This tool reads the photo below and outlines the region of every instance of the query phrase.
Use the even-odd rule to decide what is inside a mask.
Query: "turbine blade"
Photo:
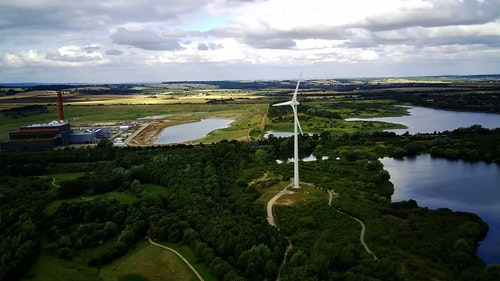
[[[286,101],[288,102],[284,102],[271,105],[273,106],[280,106],[291,105],[291,101]]]
[[[297,123],[298,127],[301,134],[302,136],[303,134],[303,132],[301,128],[300,123],[297,116],[296,115]]]
[[[294,115],[294,118],[297,123],[299,129],[301,134],[303,134],[299,121],[298,117],[297,110],[296,106],[292,106],[293,111]]]
[[[300,74],[299,79],[297,83],[295,91],[293,95],[292,101],[296,101],[297,94],[298,92],[299,84],[300,84],[303,71],[303,69]]]

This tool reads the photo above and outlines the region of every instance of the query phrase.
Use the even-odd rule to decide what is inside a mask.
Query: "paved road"
[[[204,281],[203,277],[199,274],[195,268],[190,264],[188,260],[183,257],[180,253],[173,249],[163,245],[159,244],[155,242],[148,236],[147,238],[149,242],[150,243],[155,246],[168,250],[174,253],[175,254],[190,268],[200,281]]]

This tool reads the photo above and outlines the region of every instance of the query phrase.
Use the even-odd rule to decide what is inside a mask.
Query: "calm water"
[[[280,132],[268,131],[264,134],[264,138],[268,139],[270,135],[274,135],[272,136],[279,138],[283,138],[290,137],[294,135],[292,132]]]
[[[380,121],[384,122],[402,124],[409,128],[405,129],[399,129],[387,130],[401,135],[407,131],[411,134],[420,133],[426,133],[441,132],[447,130],[451,131],[460,127],[469,127],[473,125],[479,125],[490,129],[500,127],[500,114],[469,112],[465,112],[441,110],[419,107],[407,107],[410,115],[406,116],[394,117],[372,118],[348,118],[347,121]]]
[[[228,127],[234,120],[230,119],[220,119],[215,118],[211,119],[206,119],[196,122],[172,126],[165,128],[161,133],[155,144],[170,144],[181,143],[194,140],[199,139],[207,135],[211,131],[219,129]]]
[[[415,157],[407,157],[400,159],[385,158],[381,159],[385,169],[389,171],[395,190],[391,200],[395,202],[410,199],[416,200],[419,206],[432,209],[443,208],[448,208],[455,211],[462,211],[476,213],[490,226],[488,235],[479,248],[478,254],[486,263],[500,263],[500,165],[481,162],[468,162],[460,160],[449,160],[441,158],[433,158],[428,155],[420,155]]]

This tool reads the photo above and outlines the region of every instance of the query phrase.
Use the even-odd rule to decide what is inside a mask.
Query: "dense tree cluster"
[[[0,222],[0,280],[13,280],[30,268],[36,257],[36,254],[40,249],[41,242],[40,237],[40,229],[43,228],[43,208],[48,202],[48,198],[44,196],[48,188],[47,182],[41,179],[33,177],[27,177],[15,178],[1,174],[0,179]]]
[[[176,145],[165,147],[135,148],[114,148],[109,142],[102,142],[94,148],[69,149],[38,152],[0,152],[0,202],[2,206],[0,220],[0,280],[15,280],[29,269],[39,251],[63,259],[82,259],[82,255],[92,249],[106,248],[84,257],[88,267],[101,266],[120,257],[147,235],[156,240],[187,245],[194,251],[197,261],[206,265],[218,280],[271,280],[276,279],[289,239],[294,246],[280,272],[282,280],[416,280],[430,277],[423,269],[438,264],[432,273],[439,277],[474,280],[480,275],[495,276],[497,268],[487,267],[476,256],[477,245],[485,236],[488,227],[477,216],[443,209],[434,211],[421,208],[414,202],[389,203],[393,188],[389,182],[390,176],[377,158],[386,155],[401,156],[430,151],[435,147],[452,145],[462,158],[465,149],[477,150],[477,158],[498,161],[498,130],[489,130],[475,126],[439,134],[413,136],[388,133],[358,134],[334,136],[327,132],[300,136],[302,154],[328,155],[328,160],[302,163],[302,180],[314,184],[315,188],[307,189],[307,200],[300,200],[292,205],[275,207],[279,229],[268,224],[264,207],[257,202],[263,190],[282,181],[288,181],[293,175],[292,165],[278,164],[274,160],[288,158],[293,152],[293,139],[271,137],[265,140],[248,142],[224,141],[209,145]],[[364,220],[369,230],[367,237],[381,260],[376,261],[359,245],[359,224],[348,215]],[[80,172],[81,176],[63,181],[55,188],[46,174]],[[333,189],[338,195],[329,207],[327,189]],[[161,187],[162,193],[148,192],[146,187],[149,183]],[[416,262],[411,274],[401,270],[401,266],[410,266],[410,262]],[[265,181],[255,180],[266,174],[276,175]],[[115,199],[113,194],[125,194],[129,200]],[[53,211],[46,211],[52,205]]]
[[[43,113],[47,113],[48,111],[47,107],[42,105],[26,105],[28,106],[14,107],[16,108],[5,109],[0,111],[3,115],[9,118],[13,118],[24,117]]]

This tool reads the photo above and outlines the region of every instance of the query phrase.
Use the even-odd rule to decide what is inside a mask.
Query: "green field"
[[[208,267],[203,264],[197,263],[196,261],[197,259],[193,250],[186,245],[169,243],[160,243],[175,250],[180,253],[183,257],[187,259],[204,279],[206,281],[217,281],[217,279],[213,276]]]
[[[168,193],[165,187],[159,185],[151,184],[145,184],[143,185],[144,191],[145,193],[149,193],[159,195],[164,195],[168,194]]]
[[[44,253],[41,253],[30,271],[22,280],[45,281],[62,280],[81,281],[96,280],[98,269],[89,267],[76,261],[69,261],[60,259],[55,256],[50,256]]]
[[[57,209],[62,203],[79,202],[89,200],[101,199],[108,198],[112,198],[123,204],[131,204],[136,201],[136,197],[131,194],[124,192],[111,192],[107,193],[93,196],[89,196],[76,198],[66,199],[58,199],[51,202],[46,206],[43,213],[47,216],[53,215],[57,210]]]
[[[51,174],[44,177],[46,177],[54,180],[53,184],[58,185],[63,181],[77,178],[84,175],[84,173],[80,172],[76,172],[78,173],[63,173]]]
[[[121,281],[138,281],[143,280],[154,281],[173,280],[171,281],[183,280],[188,281],[197,280],[196,276],[192,273],[188,266],[184,264],[182,260],[173,253],[167,250],[151,245],[146,242],[141,242],[137,245],[136,249],[122,258],[111,263],[100,269],[98,276],[98,280],[107,281],[112,281],[116,280]]]
[[[106,281],[117,280],[121,281],[144,280],[153,281],[158,280],[184,280],[188,281],[197,280],[196,276],[192,273],[188,266],[174,254],[167,250],[151,245],[146,242],[139,242],[132,251],[120,259],[113,262],[99,269],[89,267],[79,261],[84,257],[75,257],[72,261],[63,260],[53,256],[42,253],[30,272],[25,276],[24,280],[48,281],[57,280],[87,281],[92,280]],[[210,278],[209,272],[206,280],[215,280]]]
[[[262,130],[264,124],[262,122],[267,109],[267,104],[175,104],[171,105],[132,105],[80,106],[66,106],[65,111],[65,117],[74,127],[81,126],[88,126],[106,124],[114,124],[120,121],[137,121],[141,118],[152,116],[164,116],[163,122],[175,124],[198,121],[202,119],[211,118],[228,118],[235,119],[231,127],[224,130],[221,130],[206,137],[204,141],[209,142],[216,141],[222,139],[247,139],[250,130]],[[22,126],[45,123],[58,119],[58,115],[56,106],[47,106],[48,112],[40,114],[15,118],[9,118],[0,113],[0,139],[8,139],[8,133],[18,130]]]
[[[67,103],[65,107],[65,119],[70,122],[73,127],[101,125],[113,125],[121,121],[138,121],[144,118],[162,116],[158,120],[166,126],[196,121],[209,118],[227,118],[236,120],[227,128],[213,131],[203,138],[192,142],[208,143],[217,142],[223,139],[248,140],[261,138],[267,130],[291,132],[293,129],[291,125],[292,115],[290,111],[284,119],[278,120],[268,117],[269,106],[275,101],[255,99],[252,103],[209,103],[205,100],[164,104],[151,104],[135,102],[125,103],[122,96],[105,96],[106,103],[98,103],[100,96],[90,96],[88,105],[82,102],[76,103]],[[343,118],[358,117],[374,117],[399,116],[407,114],[406,109],[394,106],[398,103],[393,100],[364,100],[348,101],[344,100],[321,102],[312,99],[311,101],[303,102],[301,108],[307,108],[299,116],[302,128],[305,133],[320,133],[325,130],[337,135],[359,131],[370,132],[402,127],[398,125],[376,122],[345,122]],[[46,104],[47,112],[30,115],[19,114],[16,119],[0,113],[0,139],[8,139],[8,132],[17,131],[19,127],[34,124],[47,123],[58,119],[56,103]],[[327,111],[342,118],[336,119],[326,118],[311,112]],[[137,101],[142,100],[135,97]]]

